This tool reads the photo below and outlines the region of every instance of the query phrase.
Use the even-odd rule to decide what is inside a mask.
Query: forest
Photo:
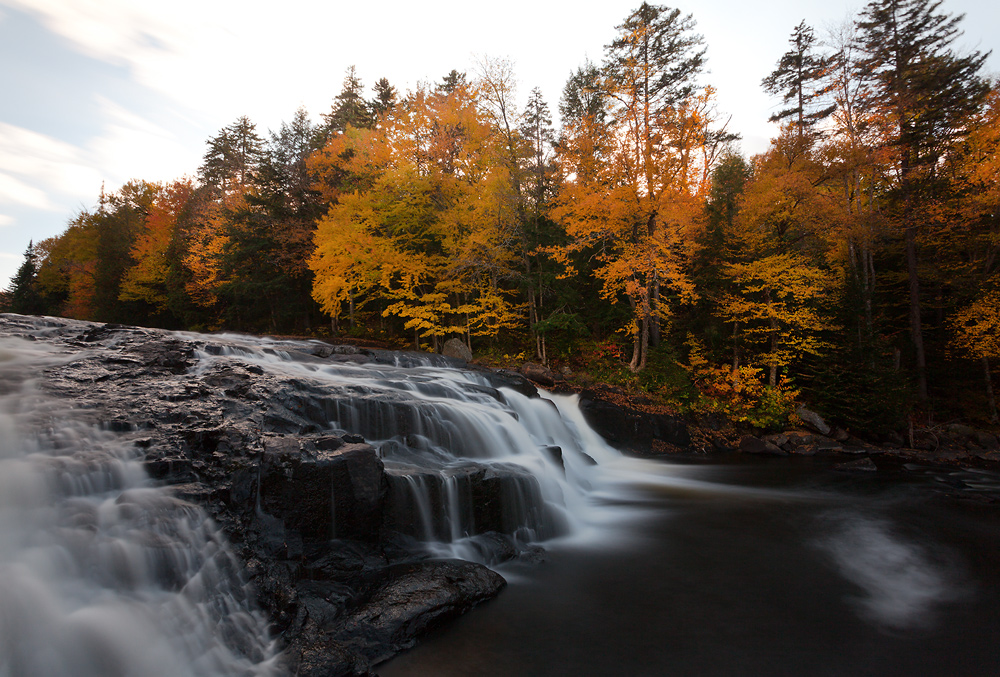
[[[763,154],[745,157],[705,78],[706,46],[690,14],[645,2],[615,27],[601,63],[584,62],[568,77],[555,115],[537,88],[521,106],[512,62],[483,57],[473,73],[454,72],[402,94],[384,77],[369,92],[352,66],[338,95],[316,124],[302,108],[276,130],[262,131],[243,116],[210,138],[196,175],[165,183],[132,180],[73,217],[62,235],[29,244],[21,268],[2,297],[8,311],[167,328],[364,339],[438,352],[447,338],[460,338],[487,364],[538,362],[578,378],[618,385],[689,414],[717,413],[762,429],[783,425],[801,402],[854,433],[875,435],[944,421],[997,422],[994,385],[1000,348],[1000,85],[983,74],[987,53],[955,51],[962,23],[936,0],[873,0],[842,28],[822,36],[803,22],[791,29],[785,52],[761,85],[774,99],[780,131]]]

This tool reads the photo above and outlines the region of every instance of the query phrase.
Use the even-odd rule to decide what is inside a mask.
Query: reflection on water
[[[821,535],[816,544],[831,557],[844,577],[858,586],[862,592],[857,599],[862,614],[876,623],[898,629],[933,626],[938,605],[958,599],[961,595],[964,582],[961,572],[949,562],[947,551],[930,552],[927,548],[896,533],[889,521],[859,514],[832,514],[820,528]]]

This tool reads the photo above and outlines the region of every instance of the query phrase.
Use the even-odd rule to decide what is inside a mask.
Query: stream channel
[[[628,461],[637,477],[606,498],[603,524],[585,537],[550,543],[544,563],[498,567],[510,584],[502,595],[378,668],[381,677],[437,675],[702,675],[872,675],[985,676],[1000,674],[1000,527],[995,506],[982,500],[1000,493],[1000,477],[989,472],[909,467],[890,474],[836,471],[827,460],[732,458],[728,461],[682,464],[653,461]]]

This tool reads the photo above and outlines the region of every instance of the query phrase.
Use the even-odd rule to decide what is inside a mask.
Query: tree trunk
[[[984,369],[984,373],[986,384],[986,389],[988,400],[988,405],[991,422],[995,424],[1000,422],[1000,417],[998,417],[998,412],[993,387],[990,366],[988,358],[984,356],[981,360]]]
[[[738,339],[738,331],[739,321],[734,322],[733,331],[733,371],[738,372],[740,362],[739,358]]]
[[[654,279],[650,289],[650,337],[649,341],[650,345],[654,347],[659,345],[661,338],[661,329],[659,319],[659,300],[660,284],[658,278],[654,272]]]
[[[916,372],[918,384],[918,397],[922,403],[927,403],[928,397],[926,370],[926,360],[922,332],[919,282],[918,277],[916,239],[915,228],[908,224],[905,230],[906,242],[906,256],[908,272],[911,336],[915,350],[916,366]]]

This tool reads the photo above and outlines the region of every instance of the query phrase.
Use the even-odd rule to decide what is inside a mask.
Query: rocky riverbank
[[[232,337],[215,337],[61,319],[0,315],[0,339],[28,342],[60,357],[34,377],[40,389],[94,425],[117,433],[131,448],[154,482],[182,500],[202,506],[224,530],[280,645],[281,673],[318,676],[370,674],[373,665],[410,646],[426,631],[499,594],[506,582],[484,565],[456,560],[431,560],[407,536],[410,506],[394,505],[390,485],[394,480],[376,449],[362,437],[371,426],[359,420],[357,430],[333,433],[327,424],[345,401],[367,398],[368,393],[349,389],[333,394],[305,378],[284,377],[240,358]],[[916,436],[915,443],[933,447],[912,449],[891,439],[876,445],[838,431],[797,429],[763,437],[720,420],[687,421],[608,387],[573,388],[544,368],[533,366],[520,372],[483,369],[491,398],[501,386],[537,398],[536,385],[579,394],[581,412],[593,428],[615,446],[635,456],[733,454],[828,457],[846,471],[879,471],[913,462],[996,468],[1000,459],[1000,441],[987,433],[956,426]],[[467,472],[461,478],[475,498],[475,523],[484,529],[481,542],[488,562],[539,554],[517,542],[500,500],[524,479],[512,473]],[[294,351],[296,360],[318,364],[388,364],[411,358],[381,350],[303,341],[270,345],[264,351]],[[383,413],[396,406],[389,401],[381,403]],[[233,354],[237,359],[205,359]],[[558,446],[549,452],[561,461]]]
[[[630,397],[620,388],[612,386],[577,387],[556,372],[534,364],[527,364],[518,371],[529,380],[557,392],[579,393],[581,405],[589,423],[609,441],[622,450],[638,456],[685,455],[705,456],[743,454],[754,456],[818,457],[828,459],[840,469],[857,471],[896,470],[908,464],[923,464],[1000,471],[1000,437],[990,431],[973,428],[963,423],[952,422],[913,431],[905,437],[897,433],[889,433],[878,439],[862,439],[838,428],[830,428],[817,413],[802,408],[798,413],[803,426],[776,433],[764,433],[737,425],[719,414],[685,419],[651,403],[648,399]]]
[[[387,476],[376,450],[357,435],[328,433],[324,394],[311,391],[308,383],[278,378],[247,362],[223,361],[199,369],[198,353],[219,352],[224,344],[162,331],[59,319],[1,315],[0,338],[24,341],[59,358],[33,377],[44,393],[66,403],[64,408],[98,427],[114,431],[131,445],[151,477],[178,498],[202,506],[223,529],[256,594],[257,604],[268,616],[281,653],[281,674],[325,676],[369,674],[372,666],[410,646],[427,630],[461,614],[501,592],[505,579],[485,566],[465,561],[432,561],[394,532],[387,497]],[[386,357],[380,352],[318,345],[303,359],[373,361]],[[510,544],[498,533],[498,552]],[[508,558],[520,554],[508,546]]]

